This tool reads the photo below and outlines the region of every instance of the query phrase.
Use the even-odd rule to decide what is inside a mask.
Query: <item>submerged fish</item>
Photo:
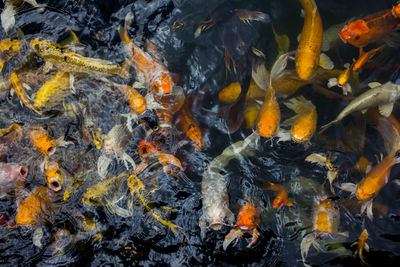
[[[276,192],[276,196],[273,201],[272,207],[275,209],[285,206],[290,207],[294,205],[292,201],[289,199],[287,191],[284,186],[279,184],[275,184],[271,182],[267,181],[265,181],[266,186],[264,189],[266,190],[270,190]]]
[[[383,39],[399,25],[400,20],[393,15],[392,10],[388,9],[389,10],[383,10],[360,19],[351,22],[345,25],[339,34],[343,41],[352,45],[362,48],[370,43],[378,41]]]
[[[329,123],[321,127],[320,134],[332,125],[338,122],[353,112],[366,110],[371,107],[379,106],[379,111],[386,116],[390,115],[392,111],[394,102],[400,97],[400,86],[389,81],[382,85],[378,83],[369,84],[372,88],[353,99],[339,114],[336,119]]]
[[[229,207],[229,198],[225,176],[220,173],[229,163],[231,159],[245,157],[253,154],[258,145],[260,137],[257,133],[253,133],[245,139],[237,142],[228,147],[218,156],[211,161],[204,172],[202,180],[202,204],[203,202],[202,214],[199,220],[199,226],[201,230],[201,236],[204,240],[206,233],[207,223],[210,229],[216,230],[220,230],[224,224],[226,226],[225,219],[227,218],[229,224],[233,224],[234,220],[234,216]]]
[[[235,245],[242,236],[243,236],[244,232],[249,232],[252,236],[252,241],[248,244],[248,248],[254,244],[258,238],[260,234],[257,228],[260,223],[260,213],[256,205],[252,201],[248,201],[241,207],[238,213],[236,227],[231,230],[226,236],[223,243],[223,249],[226,250],[229,245],[235,240]]]
[[[28,173],[28,168],[22,165],[14,163],[4,163],[0,162],[0,196],[11,192],[17,188],[20,187],[22,188],[26,177],[27,177]]]
[[[15,23],[15,18],[16,10],[17,6],[23,3],[24,2],[28,3],[38,9],[43,10],[46,5],[44,4],[39,4],[34,0],[4,0],[4,8],[1,14],[1,21],[3,29],[7,32],[11,30]]]
[[[18,40],[14,39],[14,40],[7,38],[0,41],[0,72],[1,72],[6,61],[7,61],[13,57],[21,48],[21,44]]]
[[[290,118],[281,124],[284,125],[292,125],[290,135],[293,140],[298,143],[302,143],[307,142],[311,139],[315,132],[317,124],[317,112],[316,108],[312,103],[312,102],[306,99],[302,96],[294,98],[285,103],[286,106],[297,113],[294,117]]]
[[[315,71],[318,65],[320,56],[320,51],[322,46],[323,28],[321,18],[317,9],[316,4],[314,0],[301,0],[301,3],[305,11],[305,19],[300,39],[298,48],[296,52],[296,71],[299,78],[303,80],[308,80]]]
[[[87,73],[95,75],[118,75],[122,78],[128,78],[129,74],[124,66],[120,66],[109,61],[104,60],[95,58],[90,58],[82,56],[74,52],[68,50],[48,40],[41,40],[38,38],[30,41],[30,45],[37,55],[43,58],[46,62],[46,64],[52,64],[56,66],[59,70],[66,72],[70,72]]]
[[[48,187],[55,192],[62,190],[62,185],[64,179],[65,181],[65,172],[59,167],[58,163],[54,162],[55,161],[51,161],[49,162],[45,162],[45,173],[47,184]]]
[[[358,255],[360,259],[363,264],[368,265],[365,260],[363,255],[363,251],[366,250],[368,253],[369,251],[369,247],[367,243],[366,242],[368,238],[368,233],[366,229],[364,229],[359,238],[358,241],[353,243],[352,246],[357,245],[357,249],[354,254],[354,256]]]
[[[357,60],[355,61],[352,69],[353,71],[357,71],[361,69],[370,58],[376,53],[380,51],[384,48],[384,45],[382,45],[378,47],[367,52],[361,54]]]
[[[72,84],[71,81],[73,78],[72,74],[68,73],[69,72],[58,71],[55,75],[45,82],[37,92],[35,96],[33,106],[39,109],[49,108],[61,102],[71,91]]]
[[[41,112],[38,110],[31,104],[30,99],[25,90],[23,86],[16,73],[12,71],[11,76],[11,82],[13,91],[15,92],[21,102],[30,109],[37,113],[41,115]]]

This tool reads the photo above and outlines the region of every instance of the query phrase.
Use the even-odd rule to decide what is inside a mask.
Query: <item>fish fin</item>
[[[43,12],[45,7],[46,7],[46,4],[39,4],[35,1],[37,0],[25,0],[23,1],[28,3],[34,7],[38,9],[39,9],[39,11]]]
[[[7,1],[1,14],[1,22],[2,26],[6,33],[15,25],[15,12],[16,14],[15,6],[11,3]]]
[[[321,53],[319,59],[319,66],[323,68],[328,70],[332,70],[334,68],[334,64],[332,60],[324,53]]]
[[[259,62],[254,64],[252,70],[252,77],[255,83],[262,89],[266,91],[268,90],[269,82],[269,73],[266,68],[264,63]]]
[[[200,22],[199,26],[196,28],[194,36],[195,36],[195,38],[199,37],[201,33],[202,32],[214,26],[215,25],[214,20],[213,22],[210,18],[210,20]]]
[[[327,124],[320,127],[320,132],[319,130],[318,134],[321,134],[334,124],[338,122],[340,120],[334,120],[332,121]]]
[[[341,190],[349,192],[354,193],[356,189],[356,184],[352,183],[343,183],[339,185],[337,185],[335,186],[341,189]]]
[[[375,88],[382,85],[381,83],[377,82],[371,82],[369,84],[368,82],[368,86],[372,89],[373,88]]]
[[[107,169],[110,164],[111,164],[112,160],[112,159],[104,155],[102,155],[98,158],[97,165],[97,170],[99,175],[101,179],[104,179],[106,177],[107,173]]]
[[[43,234],[43,228],[39,226],[40,227],[37,227],[34,231],[32,235],[32,239],[33,243],[36,247],[41,248],[42,245],[41,240],[43,236],[44,232]]]
[[[243,235],[244,234],[242,230],[240,228],[236,227],[237,228],[233,228],[225,237],[223,243],[223,250],[226,251],[227,247],[234,241],[233,246],[237,246],[236,245],[238,241]]]
[[[323,167],[325,167],[325,163],[327,160],[328,159],[324,156],[317,153],[315,153],[308,155],[305,159],[305,161],[313,163],[317,163],[319,165]]]
[[[289,53],[286,53],[282,55],[276,60],[271,69],[270,76],[270,84],[272,84],[272,82],[281,76],[286,68],[289,57]]]
[[[372,212],[373,203],[371,199],[370,201],[368,201],[366,205],[367,216],[372,222],[373,218],[373,210]]]
[[[330,88],[331,88],[338,85],[338,79],[335,77],[328,79],[327,87]]]
[[[350,246],[352,247],[356,245],[358,245],[358,241],[353,242]]]
[[[308,100],[302,96],[298,96],[298,97],[291,98],[290,100],[284,103],[286,107],[287,107],[295,112],[297,113],[295,114],[302,114],[309,111],[311,109],[315,108],[311,101]]]
[[[322,45],[321,47],[321,51],[326,52],[330,50],[330,43],[328,39],[327,39],[325,35],[323,35]]]
[[[335,191],[333,187],[333,181],[336,179],[337,175],[338,172],[336,171],[331,171],[329,170],[327,174],[327,177],[330,184],[330,189],[333,195],[334,194],[335,196]]]
[[[297,114],[297,115],[291,117],[287,119],[280,124],[281,126],[286,127],[293,125],[297,119],[301,117],[301,114]]]
[[[254,47],[251,48],[253,49],[251,49],[253,53],[254,54],[258,57],[265,59],[266,59],[266,57],[264,53],[260,50]]]
[[[342,94],[345,96],[349,95],[347,94],[349,93],[353,92],[352,91],[351,85],[349,83],[345,83],[341,88],[342,88]]]
[[[297,36],[297,38],[296,38],[299,43],[301,38],[301,34],[300,32]]]
[[[272,23],[272,30],[274,35],[275,41],[278,47],[278,55],[277,57],[281,56],[283,54],[288,52],[290,45],[290,41],[287,35],[285,34],[279,35],[276,31]]]
[[[314,242],[316,242],[314,234],[310,233],[312,234],[309,234],[302,239],[300,246],[302,260],[305,265],[305,263],[306,259],[308,255],[309,250],[311,246]]]
[[[286,130],[286,129],[281,128],[276,132],[275,137],[279,138],[278,139],[277,143],[282,142],[284,142],[292,140],[291,139],[291,135],[290,130]],[[286,122],[285,120],[284,124]]]
[[[229,73],[231,70],[231,61],[232,63],[234,73],[238,73],[236,71],[236,64],[233,58],[230,54],[227,49],[225,49],[224,58],[224,62],[226,67]]]
[[[256,11],[251,11],[243,9],[236,9],[234,10],[241,21],[248,24],[250,23],[250,20],[266,22],[270,21],[269,20],[269,16],[266,14],[262,12]]]
[[[368,252],[370,251],[369,245],[366,243],[365,242],[364,249],[367,253]]]
[[[26,91],[31,91],[32,89],[28,84],[24,83],[22,83],[23,86]],[[32,100],[31,97],[28,96],[28,99],[31,100]]]
[[[350,63],[345,63],[344,65],[344,69],[345,67],[346,69],[350,67],[351,66]]]
[[[389,47],[398,48],[400,45],[400,32],[398,31],[393,31],[389,33],[383,40]]]
[[[44,74],[45,73],[46,74],[50,72],[53,67],[53,64],[49,62],[46,62],[42,70]]]
[[[389,104],[385,104],[378,107],[379,109],[379,113],[384,116],[387,117],[389,117],[391,114],[393,110],[393,107],[394,103],[387,103]]]
[[[305,18],[305,10],[302,8],[300,12],[300,16],[301,18]]]

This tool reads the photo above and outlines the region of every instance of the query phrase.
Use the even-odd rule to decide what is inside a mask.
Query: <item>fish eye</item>
[[[355,35],[355,40],[359,40],[360,38],[360,36],[358,34],[356,37]]]

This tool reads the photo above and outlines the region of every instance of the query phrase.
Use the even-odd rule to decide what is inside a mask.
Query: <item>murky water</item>
[[[22,66],[29,71],[41,70],[45,63],[28,49],[28,42],[37,37],[60,43],[69,36],[68,30],[75,32],[82,47],[79,51],[83,56],[105,59],[122,65],[127,55],[119,34],[119,27],[124,25],[126,13],[132,12],[133,20],[128,30],[130,37],[140,43],[149,38],[161,53],[161,61],[176,78],[189,102],[190,111],[199,123],[205,145],[204,149],[196,150],[180,130],[174,130],[165,138],[156,130],[154,134],[165,151],[176,156],[182,164],[183,175],[191,181],[186,182],[164,173],[161,164],[152,163],[138,177],[145,187],[131,194],[125,180],[106,186],[108,192],[90,204],[82,201],[88,189],[102,181],[98,173],[98,160],[104,152],[94,146],[92,133],[85,123],[90,119],[94,129],[101,129],[106,135],[116,124],[126,124],[126,115],[130,110],[122,93],[107,86],[102,80],[90,75],[76,75],[74,83],[75,91],[64,99],[66,101],[46,110],[50,117],[44,119],[21,104],[17,97],[3,92],[0,101],[0,128],[5,128],[14,123],[20,123],[24,129],[34,125],[44,127],[50,135],[71,142],[65,147],[58,147],[50,159],[58,163],[64,171],[63,190],[52,195],[51,205],[42,207],[39,222],[34,226],[16,226],[11,223],[22,200],[38,187],[47,185],[42,165],[45,159],[32,145],[28,135],[7,146],[1,161],[24,164],[29,170],[24,186],[25,192],[20,195],[16,193],[0,199],[1,222],[0,235],[0,264],[5,266],[50,265],[189,265],[209,265],[294,266],[302,264],[300,241],[310,231],[313,202],[323,191],[330,192],[326,168],[304,161],[306,156],[315,153],[330,153],[333,164],[340,170],[335,182],[358,182],[365,175],[353,169],[360,156],[365,156],[374,166],[385,152],[382,138],[373,126],[367,124],[364,148],[358,144],[362,135],[356,120],[363,120],[361,116],[349,117],[322,136],[315,136],[309,145],[262,139],[252,155],[232,159],[223,171],[229,194],[229,208],[236,216],[241,206],[251,198],[260,210],[259,239],[248,249],[251,236],[246,234],[236,245],[223,250],[223,240],[232,227],[224,226],[218,232],[208,229],[203,240],[200,235],[199,220],[203,212],[201,188],[203,174],[209,163],[228,146],[249,136],[254,131],[243,126],[233,134],[228,134],[226,123],[215,115],[220,105],[217,92],[235,80],[235,75],[226,71],[224,63],[224,48],[217,30],[213,27],[195,38],[194,33],[198,23],[210,18],[204,1],[167,0],[153,1],[73,1],[47,1],[45,10],[41,11],[25,3],[18,7],[15,26],[7,35],[2,29],[0,39],[17,38],[16,27],[21,29],[27,42],[21,53],[6,63],[2,72],[3,79],[9,79],[9,74]],[[368,229],[370,252],[363,252],[367,262],[377,266],[384,261],[394,265],[400,257],[400,214],[399,201],[400,187],[393,182],[400,174],[398,166],[393,166],[388,183],[373,200],[378,204],[372,221],[360,214],[358,201],[336,188],[337,195],[332,197],[339,208],[340,215],[339,232],[348,232],[348,238],[331,238],[332,251],[321,252],[311,249],[306,261],[313,265],[360,265],[360,259],[352,257],[356,247],[352,246],[364,228]],[[265,53],[268,70],[272,66],[278,51],[271,25],[280,34],[287,34],[290,40],[289,52],[297,48],[297,37],[303,25],[300,1],[288,0],[268,1],[229,1],[234,8],[256,10],[268,14],[267,21],[248,24],[248,40],[243,40]],[[322,1],[316,1],[325,28],[391,7],[392,1]],[[306,85],[297,92],[313,102],[318,112],[318,127],[332,121],[348,102],[328,98],[314,91],[312,85]],[[138,144],[158,122],[153,112],[149,111],[133,125],[134,131],[127,139],[123,149],[138,165],[141,161],[138,152]],[[389,48],[379,60],[381,68],[366,68],[360,75],[361,82],[398,80],[398,69],[389,71],[381,66],[394,65],[399,62],[398,48]],[[284,185],[295,206],[272,209],[273,192],[263,190],[265,180]],[[340,43],[338,47],[327,52],[338,69],[358,55],[358,48]],[[107,178],[129,171],[132,166],[111,155]],[[132,85],[137,74],[132,67],[132,78],[124,79],[114,76],[107,77],[113,82]],[[48,77],[39,72],[34,78],[37,83],[28,94],[32,96]],[[294,114],[281,103],[287,100],[279,98],[283,120]],[[71,184],[74,180],[76,185],[67,201],[63,200],[64,192]],[[179,227],[174,231],[156,219],[157,215]],[[68,102],[78,106],[78,112],[63,112]],[[38,246],[33,244],[39,227],[43,232]],[[124,210],[117,213],[111,202]],[[396,105],[393,114],[400,115]]]

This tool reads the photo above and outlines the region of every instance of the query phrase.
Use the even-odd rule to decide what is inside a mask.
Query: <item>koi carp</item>
[[[41,112],[34,107],[31,103],[29,97],[26,92],[23,86],[16,73],[12,71],[11,76],[11,82],[13,91],[15,92],[19,99],[24,105],[38,114],[42,115],[41,114]]]
[[[292,125],[290,135],[292,140],[298,143],[308,142],[311,138],[315,132],[317,124],[317,114],[316,107],[308,100],[301,96],[294,98],[285,103],[286,106],[297,113],[294,117],[290,118],[282,123],[282,126],[287,125]]]
[[[123,78],[128,78],[129,74],[125,65],[122,67],[109,61],[95,58],[89,58],[68,50],[48,40],[41,40],[38,38],[30,41],[30,45],[37,55],[45,60],[48,68],[49,64],[55,65],[60,70],[67,72],[89,73],[96,75],[117,75]]]
[[[357,245],[357,250],[355,251],[354,256],[356,256],[358,255],[360,259],[363,264],[368,265],[365,260],[363,255],[363,251],[366,250],[368,253],[369,251],[369,247],[367,243],[366,242],[368,238],[368,233],[366,229],[364,229],[359,238],[358,241],[354,242],[352,245],[352,246]]]
[[[376,53],[380,51],[384,48],[384,45],[382,45],[377,48],[371,50],[367,52],[361,54],[357,60],[354,60],[354,64],[352,69],[353,71],[357,71],[361,69],[370,58]]]
[[[127,29],[131,23],[133,17],[132,13],[128,13],[125,18],[125,23],[124,27],[120,27],[119,30],[121,38],[124,41],[126,50],[128,54],[131,58],[130,62],[133,63],[136,69],[139,76],[137,77],[139,81],[144,82],[157,94],[168,94],[173,93],[173,88],[175,85],[171,74],[166,67],[162,66],[158,61],[153,59],[152,56],[145,52],[137,46],[134,43],[130,38],[127,32]]]
[[[65,179],[65,172],[59,167],[58,163],[54,162],[55,161],[51,161],[49,162],[45,162],[45,173],[47,184],[48,187],[55,192],[59,192],[62,188],[62,184]]]
[[[251,233],[252,237],[251,241],[247,247],[251,247],[257,240],[260,234],[257,228],[260,223],[260,214],[256,205],[252,201],[248,201],[241,207],[238,213],[236,227],[233,228],[226,236],[223,243],[223,248],[225,251],[231,243],[235,241],[234,245],[236,245],[238,241],[243,235],[246,231],[247,232]]]
[[[389,116],[391,113],[393,108],[393,104],[400,96],[400,86],[389,81],[382,85],[378,83],[370,83],[369,85],[371,89],[363,93],[352,100],[339,114],[336,119],[329,123],[321,127],[320,134],[327,129],[332,125],[342,120],[343,118],[356,111],[361,111],[366,110],[371,107],[379,106],[379,110],[382,115]]]
[[[285,206],[289,207],[294,206],[293,202],[289,199],[287,191],[284,186],[279,184],[275,184],[271,182],[267,181],[265,181],[266,187],[263,189],[268,190],[270,190],[276,192],[276,196],[273,201],[272,207],[275,209],[277,209],[283,206]]]
[[[323,28],[321,18],[317,9],[316,4],[314,0],[301,0],[301,3],[305,11],[305,20],[302,31],[300,39],[298,48],[296,52],[296,56],[295,60],[296,64],[296,71],[299,78],[303,80],[308,80],[315,71],[318,65],[320,56],[320,51],[322,46],[323,34]]]
[[[70,93],[72,84],[73,76],[69,72],[58,71],[54,76],[49,79],[51,80],[46,81],[37,92],[35,96],[33,106],[39,109],[49,108],[59,103]]]
[[[354,46],[361,48],[369,44],[383,39],[388,36],[389,33],[396,29],[399,23],[400,23],[400,19],[396,18],[393,14],[392,10],[388,9],[389,10],[383,10],[360,19],[351,22],[345,25],[339,34],[344,43],[348,43]]]
[[[21,44],[18,40],[14,39],[14,40],[7,38],[0,41],[0,53],[1,51],[0,58],[0,72],[1,72],[6,61],[7,61],[13,57],[21,48]]]

